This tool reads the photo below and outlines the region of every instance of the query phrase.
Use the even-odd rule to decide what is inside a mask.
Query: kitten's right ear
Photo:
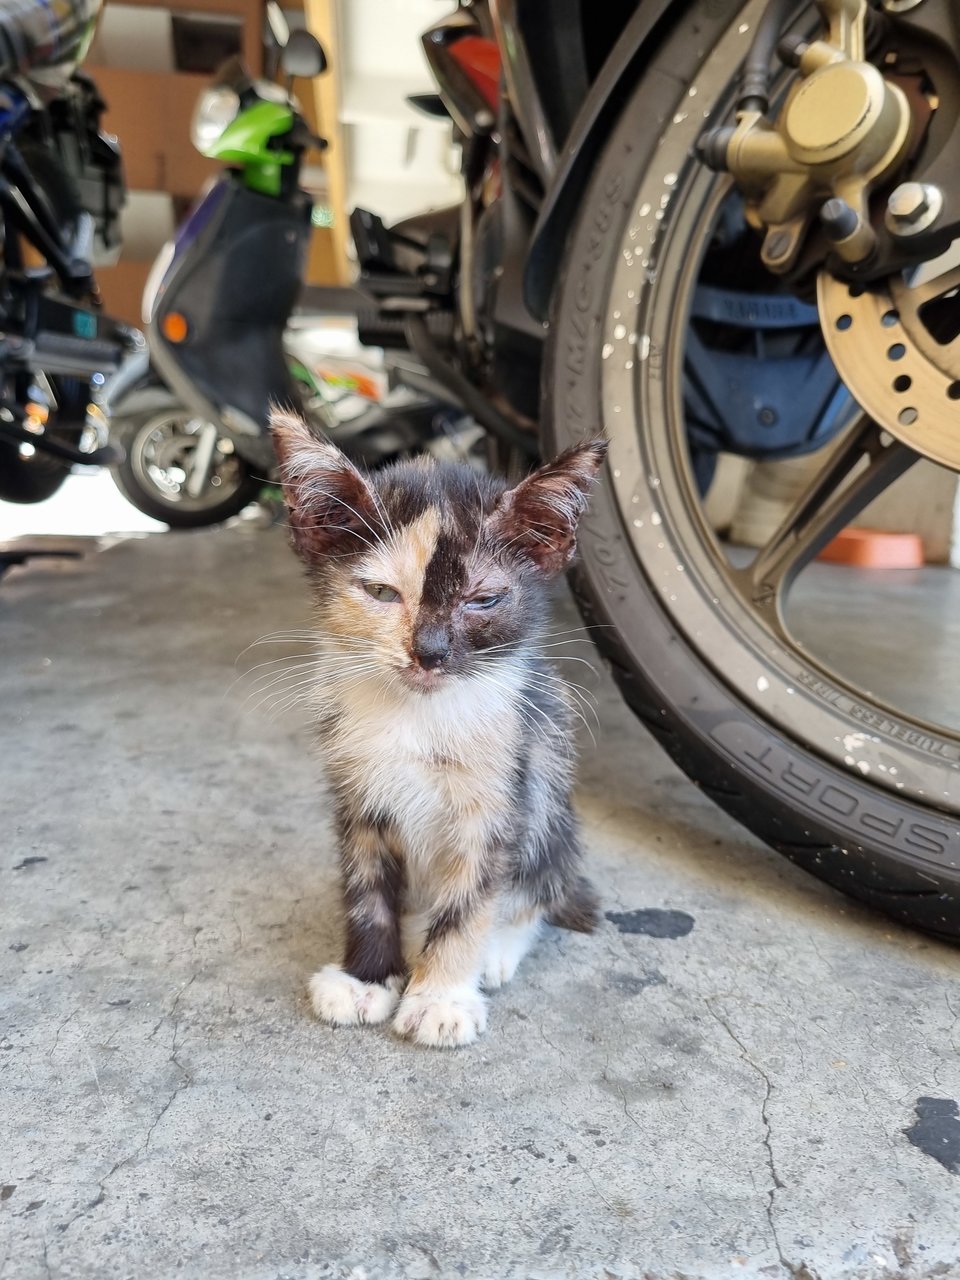
[[[382,517],[374,495],[366,479],[341,451],[331,443],[314,435],[304,420],[294,413],[274,408],[270,412],[271,435],[277,456],[295,549],[306,560],[358,551],[384,534]]]

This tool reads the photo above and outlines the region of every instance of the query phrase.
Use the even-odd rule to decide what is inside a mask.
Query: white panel
[[[341,74],[345,82],[355,77],[370,76],[403,77],[415,87],[430,89],[433,83],[420,42],[421,34],[448,11],[434,0],[340,0],[339,15]]]
[[[444,206],[462,200],[462,182],[459,175],[458,151],[449,140],[433,131],[421,131],[395,126],[344,126],[348,181],[347,208],[361,205],[380,215],[387,224],[417,212]]]
[[[128,261],[151,261],[165,242],[173,236],[174,228],[173,201],[167,193],[158,192],[135,191],[130,193],[122,215],[122,230],[124,246],[124,259]]]
[[[453,203],[463,198],[450,122],[424,116],[404,102],[409,94],[437,91],[421,47],[421,34],[452,8],[434,0],[340,0],[338,6],[339,46],[336,52],[340,89],[339,116],[343,127],[348,209],[360,204],[381,216],[388,224],[418,212]]]
[[[413,92],[435,92],[435,85],[414,87],[410,80],[394,76],[379,76],[349,81],[343,88],[340,112],[342,122],[353,124],[380,124],[401,122],[414,128],[440,132],[450,136],[453,130],[449,118],[429,116],[405,101]]]
[[[138,70],[167,72],[174,70],[174,62],[171,17],[169,10],[111,3],[103,6],[93,52],[95,63]]]

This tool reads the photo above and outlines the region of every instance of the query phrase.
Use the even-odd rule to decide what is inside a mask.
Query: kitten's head
[[[270,419],[289,511],[293,543],[315,582],[320,621],[333,645],[358,654],[378,672],[422,693],[437,689],[513,652],[539,630],[544,604],[544,583],[568,565],[575,554],[577,525],[607,448],[605,440],[593,439],[566,451],[512,488],[463,464],[442,464],[430,459],[400,463],[368,476],[361,473],[334,444],[317,439],[300,418],[277,411]]]

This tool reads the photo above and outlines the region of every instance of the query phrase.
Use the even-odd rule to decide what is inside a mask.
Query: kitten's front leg
[[[397,1006],[405,968],[401,949],[399,911],[404,871],[375,824],[361,819],[341,817],[341,865],[346,934],[344,966],[327,965],[310,979],[310,996],[317,1017],[335,1025],[375,1024],[386,1021]]]
[[[479,974],[484,950],[493,919],[492,877],[489,859],[467,856],[453,859],[441,895],[430,914],[430,921],[421,953],[414,966],[392,1027],[398,1034],[430,1047],[454,1047],[470,1043],[486,1029],[486,1002],[479,990]]]

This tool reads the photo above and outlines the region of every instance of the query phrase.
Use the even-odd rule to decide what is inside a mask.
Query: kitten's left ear
[[[571,562],[575,554],[577,525],[586,507],[590,491],[608,449],[608,441],[600,436],[568,449],[554,460],[543,465],[502,496],[490,519],[490,531],[495,537],[519,552],[545,574],[558,573]]]

